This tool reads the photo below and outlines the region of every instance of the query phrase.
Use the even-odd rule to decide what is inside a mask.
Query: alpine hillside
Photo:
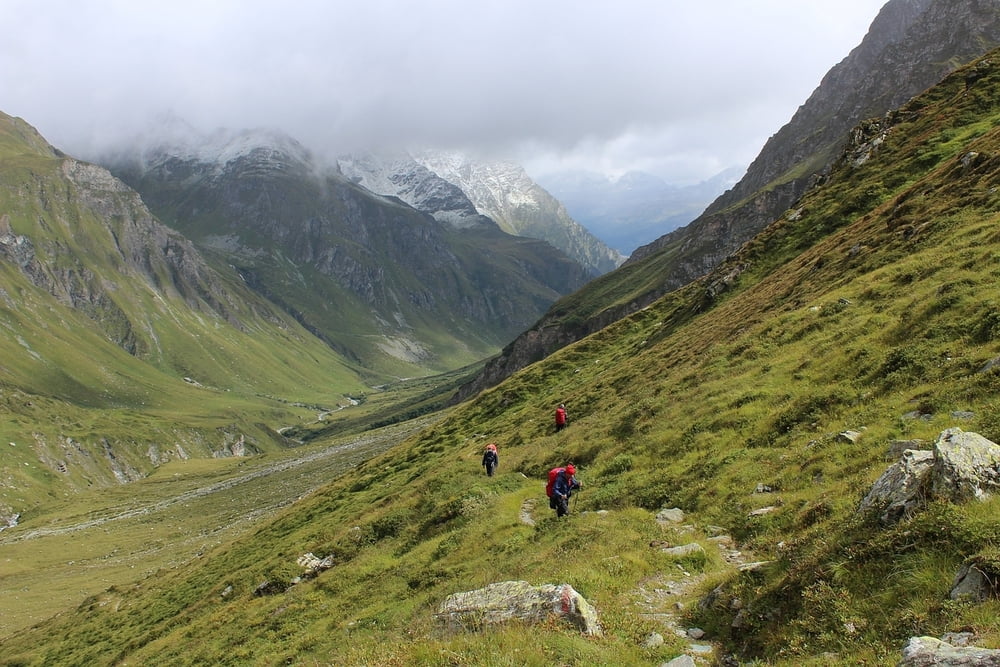
[[[395,197],[374,194],[321,162],[295,140],[277,131],[219,132],[209,137],[174,132],[171,138],[101,159],[111,171],[137,190],[158,218],[184,235],[217,265],[235,267],[243,281],[377,381],[450,370],[478,361],[531,325],[555,299],[580,287],[589,277],[585,269],[545,242],[506,234],[490,221],[476,217],[470,225],[440,221]]]
[[[1000,653],[1000,478],[1000,411],[1000,50],[959,70],[875,123],[862,123],[816,187],[713,270],[447,411],[383,454],[359,463],[242,536],[128,585],[109,585],[74,607],[0,638],[1,659],[11,665],[241,665],[631,665],[695,664],[801,666],[996,664]],[[569,515],[557,519],[544,497],[546,471],[573,461],[583,487],[572,495]],[[12,558],[31,537],[27,524],[0,534],[0,557]],[[491,478],[480,467],[484,448],[491,441],[498,445],[500,465]],[[556,432],[551,412],[562,401],[569,410],[569,426]],[[103,533],[104,525],[89,538],[112,547]]]
[[[534,327],[520,335],[486,366],[482,374],[458,393],[457,399],[468,397],[559,348],[644,307],[657,298],[707,273],[796,202],[812,186],[821,182],[828,167],[849,139],[851,130],[866,119],[879,119],[904,101],[928,88],[949,72],[1000,44],[1000,3],[996,0],[890,0],[881,10],[861,44],[827,74],[809,99],[797,110],[791,121],[769,140],[738,184],[722,195],[696,220],[635,251],[622,267],[589,283],[587,288],[557,302]]]
[[[0,525],[34,508],[41,501],[80,490],[130,482],[171,461],[279,451],[295,444],[277,431],[319,410],[334,410],[368,390],[356,367],[282,310],[253,291],[233,268],[209,263],[189,240],[157,221],[134,191],[101,167],[71,158],[51,146],[25,121],[0,113],[0,323],[6,335],[0,336],[0,429],[5,448],[0,463]]]

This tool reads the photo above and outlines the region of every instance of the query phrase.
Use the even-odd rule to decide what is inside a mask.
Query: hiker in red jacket
[[[582,488],[581,483],[574,477],[576,470],[573,463],[569,463],[565,467],[555,468],[549,471],[549,478],[546,490],[549,500],[550,508],[556,510],[557,517],[562,517],[569,513],[569,500],[573,491]]]
[[[560,404],[555,411],[555,427],[556,431],[562,430],[567,424],[567,412],[564,404]]]

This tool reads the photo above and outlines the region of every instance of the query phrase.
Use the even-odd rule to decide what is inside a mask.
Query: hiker
[[[483,455],[482,464],[486,471],[487,476],[492,477],[499,461],[497,449],[495,443],[489,443],[486,447]]]
[[[567,412],[564,404],[560,404],[555,411],[555,428],[557,432],[563,429],[567,424]]]
[[[556,517],[562,517],[569,513],[569,500],[573,491],[583,488],[581,484],[574,476],[576,471],[574,464],[569,463],[565,467],[555,468],[549,471],[549,479],[546,490],[549,497],[550,508],[556,510]]]

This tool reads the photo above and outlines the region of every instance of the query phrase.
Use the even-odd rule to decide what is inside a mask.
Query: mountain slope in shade
[[[296,141],[279,132],[249,131],[175,141],[107,158],[108,167],[137,190],[161,219],[187,236],[219,263],[236,267],[249,286],[292,315],[308,329],[364,369],[376,375],[418,375],[457,368],[487,356],[534,321],[555,299],[580,287],[588,277],[582,267],[542,241],[508,235],[486,220],[476,217],[468,224],[442,223],[393,196],[376,195],[332,168],[326,168]]]

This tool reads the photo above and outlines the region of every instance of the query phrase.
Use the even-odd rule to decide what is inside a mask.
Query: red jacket
[[[556,424],[565,424],[566,422],[567,414],[565,409],[561,407],[556,409],[555,416],[555,420]]]

